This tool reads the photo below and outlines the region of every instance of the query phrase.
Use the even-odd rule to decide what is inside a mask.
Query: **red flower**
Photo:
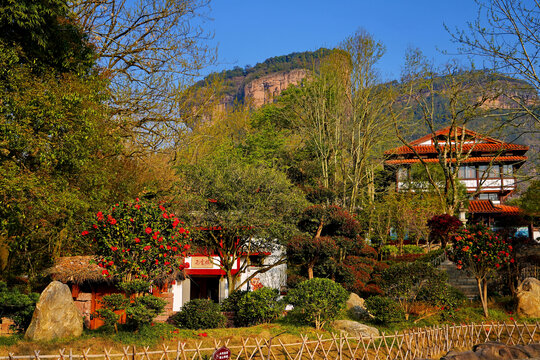
[[[168,219],[169,217],[167,213],[164,213],[162,214],[163,218]]]
[[[165,246],[161,244],[159,247],[161,249],[165,248],[163,247]]]
[[[181,227],[178,232],[181,234],[185,233],[187,231],[182,227]]]
[[[176,246],[173,246],[172,249],[175,253],[178,249]]]
[[[103,214],[100,210],[96,215],[98,220],[100,221],[103,220]]]
[[[109,266],[115,265],[114,264],[114,262],[113,261],[109,261]]]
[[[149,227],[148,226],[145,230],[145,231],[147,234],[151,234],[152,233],[152,229]]]
[[[117,220],[113,218],[111,218],[110,217],[109,222],[111,225],[115,225],[117,222]]]
[[[111,249],[113,251],[117,251],[118,249],[118,247],[114,246],[112,246]]]
[[[217,203],[217,200],[215,199],[208,199],[209,202],[213,203]]]
[[[103,275],[109,275],[109,274],[108,270],[104,269],[102,272]]]
[[[134,207],[138,210],[140,209],[140,205],[138,204],[137,203]]]
[[[85,230],[83,231],[82,231],[81,235],[84,236],[88,235],[89,233],[89,231]]]
[[[161,205],[159,205],[159,209],[163,211],[164,212],[167,210]]]
[[[138,202],[139,202],[139,198],[136,198],[135,201]]]
[[[134,239],[135,243],[140,243],[140,239],[138,238],[136,238]]]
[[[175,219],[175,220],[172,225],[173,225],[173,229],[174,228],[178,225],[180,221],[177,219]]]
[[[206,337],[209,335],[206,333],[199,333],[198,336],[202,337]]]
[[[142,249],[145,251],[146,251],[150,250],[151,246],[149,245],[146,246]]]
[[[146,262],[146,259],[142,259],[141,261],[142,263]]]
[[[93,228],[96,229],[98,228],[98,225],[94,224],[93,223]]]
[[[134,222],[134,219],[132,218],[130,218],[130,222]]]

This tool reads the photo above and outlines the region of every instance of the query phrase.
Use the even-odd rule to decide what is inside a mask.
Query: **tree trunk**
[[[489,316],[487,302],[487,281],[484,280],[479,278],[476,278],[479,292],[480,299],[482,304],[484,315],[487,319]]]
[[[314,277],[313,268],[314,270],[314,262],[310,262],[308,265],[308,269],[307,267],[308,273],[308,279],[313,279]]]
[[[236,291],[235,282],[236,282],[236,278],[232,273],[232,271],[226,271],[228,286],[229,292],[228,290],[229,296],[235,291]]]

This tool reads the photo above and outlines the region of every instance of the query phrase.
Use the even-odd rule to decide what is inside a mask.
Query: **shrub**
[[[403,248],[403,253],[406,254],[424,254],[424,250],[420,246],[414,245],[410,244],[412,245],[404,245]]]
[[[22,293],[17,289],[8,289],[7,285],[3,282],[0,282],[0,318],[7,317],[14,321],[16,328],[20,331],[24,331],[30,323],[35,307],[35,305],[39,298],[39,294],[35,293],[26,294]]]
[[[373,247],[366,245],[361,248],[359,255],[368,258],[377,259],[378,254],[376,250]]]
[[[166,304],[166,301],[152,295],[147,295],[145,296],[137,297],[134,302],[129,305],[126,309],[126,316],[128,324],[133,325],[136,329],[140,329],[142,327],[151,323],[155,317],[162,313],[164,308]]]
[[[387,296],[391,296],[398,301],[405,314],[407,320],[412,307],[417,298],[420,291],[426,289],[432,293],[444,289],[447,278],[447,274],[426,263],[420,262],[414,262],[412,263],[399,263],[392,266],[382,273],[383,283],[383,287]]]
[[[383,291],[380,287],[380,286],[374,283],[370,283],[365,286],[359,294],[360,295],[365,298],[370,297],[376,295],[382,295]]]
[[[373,296],[365,300],[365,306],[369,313],[374,316],[375,320],[380,323],[387,324],[393,322],[398,322],[404,319],[404,312],[398,303],[390,298],[381,296]]]
[[[287,277],[287,287],[290,289],[297,287],[299,283],[303,282],[303,281],[307,280],[307,277],[295,274],[288,274]]]
[[[172,320],[176,326],[189,329],[205,329],[223,327],[226,322],[226,318],[220,311],[220,305],[208,299],[193,299],[184,305],[181,310],[172,317]]]
[[[117,323],[121,315],[116,312],[121,310],[125,310],[129,303],[129,300],[122,294],[117,293],[104,296],[100,301],[100,302],[103,307],[97,310],[96,311],[95,315],[105,322],[105,327],[110,328],[114,328],[115,332],[118,332]]]
[[[380,248],[380,252],[384,257],[391,256],[398,254],[399,250],[396,246],[392,245],[385,245]]]
[[[284,309],[284,302],[278,300],[279,294],[278,290],[264,287],[255,291],[244,293],[238,302],[238,309],[235,320],[239,325],[246,326],[263,323],[266,323],[276,319],[281,315]]]
[[[343,308],[348,297],[347,291],[340,285],[329,279],[314,278],[301,283],[294,289],[290,290],[286,300],[291,304],[294,305],[293,314],[297,316],[307,323],[314,324],[318,330],[328,321],[334,320]]]
[[[226,312],[233,312],[237,313],[238,311],[238,303],[243,296],[247,293],[247,291],[241,290],[236,290],[225,299],[221,304],[221,311]]]

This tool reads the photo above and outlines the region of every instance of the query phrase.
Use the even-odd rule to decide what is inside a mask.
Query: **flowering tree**
[[[459,230],[452,238],[453,244],[451,255],[452,260],[457,264],[458,269],[463,269],[476,278],[479,294],[483,307],[484,315],[488,318],[487,295],[487,282],[490,276],[505,265],[515,261],[511,256],[512,246],[501,237],[495,234],[488,228],[482,224],[474,224],[468,229]]]
[[[166,278],[184,269],[187,265],[184,261],[190,249],[190,232],[183,223],[173,213],[169,213],[162,205],[157,205],[137,199],[135,202],[120,203],[113,206],[107,215],[100,211],[96,215],[96,221],[89,230],[82,231],[82,235],[91,239],[94,243],[98,264],[102,269],[103,275],[107,277],[115,276],[123,282],[129,282],[135,280],[143,280],[151,283],[156,280]]]

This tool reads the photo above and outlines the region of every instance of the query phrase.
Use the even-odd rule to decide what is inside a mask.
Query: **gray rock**
[[[460,353],[453,351],[448,352],[442,359],[449,360],[505,360],[528,359],[535,359],[540,357],[540,344],[518,345],[508,345],[497,342],[489,342],[480,344],[473,347],[473,351],[460,352]]]
[[[74,303],[70,290],[68,286],[58,281],[52,281],[41,294],[32,318],[31,323],[26,332],[25,337],[31,340],[42,340],[46,341],[58,338],[73,337],[77,337],[82,334],[83,326],[83,321],[82,316]]]
[[[518,302],[517,311],[520,316],[528,317],[533,318],[540,318],[540,280],[530,277],[524,280],[518,288],[517,293]]]
[[[458,353],[453,351],[449,351],[445,356],[440,359],[443,360],[478,360],[480,359],[476,353],[472,351],[467,351]]]
[[[379,336],[379,331],[375,328],[355,321],[347,320],[337,320],[332,323],[333,327],[338,330],[342,330],[352,335],[360,335],[364,337],[375,336]]]
[[[370,315],[364,305],[365,300],[354,293],[351,293],[346,303],[346,308],[350,316],[356,320],[361,320]]]

